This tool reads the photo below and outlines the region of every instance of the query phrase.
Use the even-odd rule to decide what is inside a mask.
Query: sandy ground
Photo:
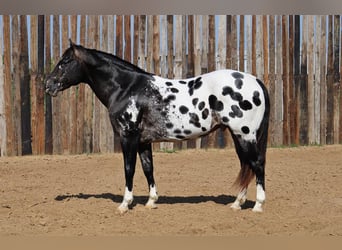
[[[147,184],[139,162],[136,172],[134,186],[135,200],[129,212],[124,215],[117,214],[116,209],[122,199],[124,184],[123,162],[120,154],[63,156],[37,156],[0,158],[0,236],[16,235],[25,236],[37,235],[42,236],[87,236],[136,235],[140,236],[169,235],[184,235],[188,236],[199,235],[232,235],[245,236],[268,235],[306,235],[311,236],[342,235],[342,145],[320,147],[272,148],[268,149],[266,173],[266,190],[267,200],[264,213],[260,214],[251,212],[255,199],[255,184],[251,182],[247,202],[241,211],[233,211],[229,207],[237,194],[232,185],[238,173],[239,165],[234,149],[214,150],[192,150],[170,153],[154,152],[155,176],[159,193],[158,209],[150,210],[144,207],[148,195]]]

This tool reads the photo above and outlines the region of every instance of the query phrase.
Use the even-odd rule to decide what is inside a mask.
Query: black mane
[[[124,69],[131,71],[135,71],[140,73],[148,75],[152,75],[152,74],[147,72],[139,67],[125,60],[124,60],[117,56],[107,52],[101,51],[94,49],[85,48],[89,53],[94,54],[100,59],[105,61],[109,64],[112,64],[119,68]]]

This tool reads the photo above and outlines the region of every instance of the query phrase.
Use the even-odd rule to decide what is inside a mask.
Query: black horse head
[[[64,53],[62,57],[46,80],[46,92],[52,96],[56,96],[58,92],[66,89],[73,85],[77,85],[78,83],[83,82],[86,75],[84,66],[82,62],[82,55],[83,50],[85,50],[82,46],[76,45],[70,40],[70,46]]]

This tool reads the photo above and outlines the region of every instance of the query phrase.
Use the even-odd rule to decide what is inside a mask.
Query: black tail
[[[234,142],[241,164],[241,168],[238,176],[233,186],[238,186],[240,190],[247,188],[252,179],[253,179],[256,174],[257,178],[261,176],[262,180],[262,184],[264,187],[264,171],[266,160],[266,155],[268,136],[269,119],[270,111],[270,104],[268,92],[266,88],[262,82],[258,78],[257,81],[261,87],[263,91],[265,99],[265,111],[259,128],[257,132],[257,142],[248,142],[244,141],[233,134],[232,135]]]

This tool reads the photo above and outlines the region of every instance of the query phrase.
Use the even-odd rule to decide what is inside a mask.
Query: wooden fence
[[[0,155],[49,154],[107,152],[120,151],[118,139],[113,136],[106,110],[94,96],[89,87],[83,84],[63,92],[56,98],[51,98],[44,93],[44,75],[48,73],[67,47],[69,38],[85,46],[100,49],[117,55],[151,72],[170,78],[184,78],[223,68],[230,68],[250,72],[264,81],[270,93],[271,103],[271,116],[269,144],[275,146],[283,145],[330,144],[342,142],[341,57],[342,40],[341,35],[341,19],[340,15],[330,16],[207,16],[202,15],[122,16],[30,16],[2,15],[0,21],[0,108]],[[228,130],[218,130],[216,133],[199,139],[178,143],[155,143],[154,149],[171,149],[233,146]]]

